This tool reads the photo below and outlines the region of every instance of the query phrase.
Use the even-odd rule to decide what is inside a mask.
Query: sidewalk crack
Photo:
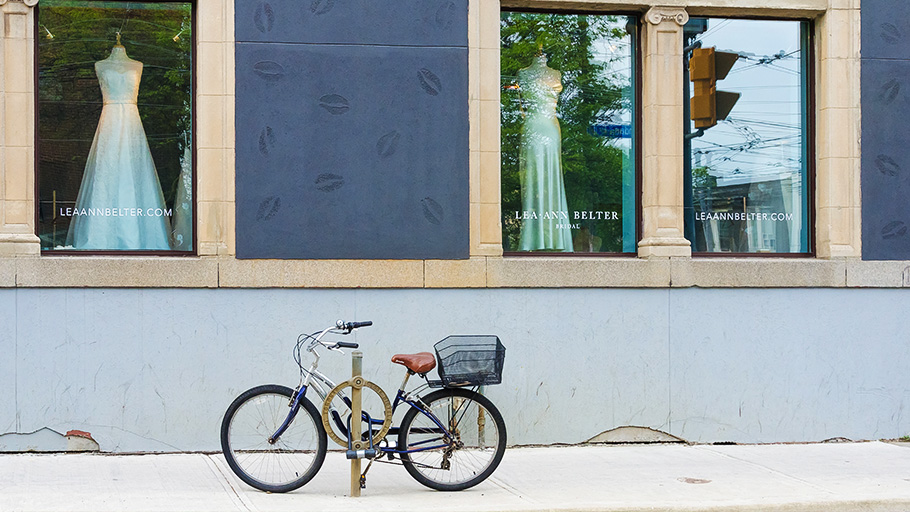
[[[513,495],[523,501],[537,505],[541,505],[539,501],[524,495],[520,490],[491,475],[486,481]]]
[[[759,468],[774,474],[797,482],[833,496],[838,496],[837,492],[831,490],[809,481],[759,463],[752,461],[726,453],[714,450],[709,446],[696,446],[696,449],[701,449],[722,457],[734,460],[754,467]]]
[[[211,471],[216,477],[220,476],[219,480],[226,492],[238,506],[240,508],[248,512],[254,512],[257,508],[250,502],[232,485],[230,477],[210,454],[205,454],[204,457]]]

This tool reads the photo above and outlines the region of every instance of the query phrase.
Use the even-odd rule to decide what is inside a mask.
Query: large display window
[[[501,15],[501,173],[503,252],[527,254],[592,253],[635,253],[638,234],[637,212],[638,208],[637,108],[636,89],[638,23],[635,17],[619,15],[503,11]]]
[[[36,33],[37,49],[37,226],[43,252],[145,252],[189,253],[194,250],[193,51],[193,6],[191,2],[132,2],[61,0],[42,0],[38,9]]]
[[[686,232],[694,253],[762,255],[807,254],[811,252],[811,181],[812,147],[809,84],[811,80],[810,25],[806,22],[783,20],[747,20],[712,18],[692,18],[684,28],[687,62],[688,93],[685,104],[692,120],[686,131]]]

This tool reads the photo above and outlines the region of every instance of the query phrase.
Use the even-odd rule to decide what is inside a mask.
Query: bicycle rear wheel
[[[286,492],[299,488],[315,476],[324,461],[327,449],[327,439],[319,414],[312,403],[304,397],[295,416],[285,432],[274,443],[268,440],[279,429],[291,411],[289,407],[294,391],[288,387],[277,385],[264,385],[250,389],[236,398],[226,411],[221,428],[221,442],[224,455],[228,464],[241,480],[255,488],[270,492]]]
[[[502,416],[489,399],[471,390],[452,388],[437,391],[422,397],[430,413],[438,419],[450,434],[449,439],[430,416],[415,408],[410,408],[403,418],[399,432],[398,450],[416,450],[400,455],[406,469],[418,482],[431,488],[443,491],[459,491],[476,485],[491,475],[502,459],[506,446],[506,428]]]

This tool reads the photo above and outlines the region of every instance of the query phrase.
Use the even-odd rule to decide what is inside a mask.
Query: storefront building
[[[900,289],[910,285],[910,191],[902,169],[910,158],[901,121],[910,113],[910,7],[897,0],[667,0],[658,4],[621,0],[207,0],[128,2],[101,0],[0,0],[0,353],[0,450],[21,449],[31,432],[88,430],[105,451],[217,450],[219,418],[234,396],[257,383],[297,383],[291,352],[296,336],[342,319],[375,321],[359,334],[367,376],[388,389],[398,384],[401,370],[386,361],[395,353],[430,350],[432,343],[452,333],[495,333],[507,347],[504,384],[483,390],[503,409],[512,445],[621,438],[621,427],[641,427],[693,442],[766,442],[896,438],[909,433],[906,327],[910,306]],[[323,358],[323,371],[343,378],[350,363],[340,356]]]

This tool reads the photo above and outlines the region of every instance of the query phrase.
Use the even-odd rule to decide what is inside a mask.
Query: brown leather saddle
[[[396,354],[391,358],[391,362],[403,365],[411,372],[419,374],[423,374],[435,368],[436,362],[434,355],[428,352],[422,352],[414,354]]]

